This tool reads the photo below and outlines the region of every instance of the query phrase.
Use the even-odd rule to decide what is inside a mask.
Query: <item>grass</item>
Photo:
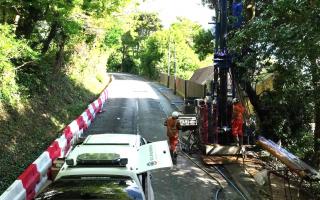
[[[53,73],[37,86],[37,90],[31,91],[24,95],[19,102],[13,105],[7,102],[0,101],[0,144],[1,148],[0,155],[0,194],[2,194],[24,170],[30,164],[48,147],[53,140],[60,136],[62,129],[83,112],[87,108],[88,104],[95,100],[107,84],[109,80],[106,73],[105,65],[100,65],[99,68],[91,67],[81,73],[76,73],[76,70],[69,72],[65,72],[57,75]],[[73,65],[68,68],[77,68],[77,64],[75,61]],[[91,58],[95,60],[96,56]]]

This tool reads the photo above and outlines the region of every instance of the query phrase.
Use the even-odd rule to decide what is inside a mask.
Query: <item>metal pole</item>
[[[170,38],[169,36],[168,50],[168,61],[167,76],[167,86],[169,89],[170,79],[170,61],[171,63],[170,59],[171,55],[170,57]]]
[[[220,43],[220,47],[222,52],[225,52],[226,48],[226,43],[227,27],[227,0],[222,0],[221,3],[221,14],[220,12],[221,18],[220,17],[221,21],[221,28]]]
[[[176,94],[176,53],[175,42],[174,45],[174,94]]]

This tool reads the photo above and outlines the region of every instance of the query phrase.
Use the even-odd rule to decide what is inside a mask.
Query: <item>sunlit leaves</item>
[[[87,14],[96,16],[101,17],[111,14],[111,13],[116,11],[130,1],[128,0],[83,0],[82,9],[86,11]]]
[[[4,100],[9,101],[16,101],[19,96],[17,95],[19,87],[16,83],[16,72],[17,68],[12,61],[19,59],[23,61],[26,59],[30,60],[31,58],[35,58],[37,54],[33,51],[30,48],[25,40],[18,40],[14,37],[12,27],[7,25],[0,25],[0,80],[1,78],[0,87],[0,101]]]
[[[108,29],[105,36],[104,43],[107,47],[111,48],[112,47],[116,48],[120,46],[121,42],[121,35],[123,34],[123,30],[119,27],[116,27],[116,26],[112,28]]]
[[[194,36],[197,35],[201,28],[199,25],[194,23],[189,20],[184,19],[180,18],[178,22],[174,23],[168,30],[159,31],[152,35],[146,42],[146,48],[142,62],[144,68],[150,67],[156,70],[163,72],[167,72],[168,65],[170,68],[170,73],[174,74],[174,63],[176,63],[176,68],[177,76],[182,78],[189,79],[193,73],[195,69],[200,68],[200,62],[197,55],[194,50],[194,47],[198,44],[195,44],[194,40]],[[150,62],[150,66],[146,65]],[[152,59],[148,57],[150,55]],[[170,60],[168,57],[170,54]]]

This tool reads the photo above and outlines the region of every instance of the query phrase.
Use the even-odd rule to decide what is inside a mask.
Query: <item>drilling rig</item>
[[[227,36],[229,31],[240,27],[242,22],[243,3],[239,0],[217,0],[214,5],[216,14],[214,19],[215,35],[215,42],[213,63],[214,71],[214,79],[207,85],[206,110],[208,111],[208,115],[207,119],[201,116],[202,119],[207,120],[208,128],[200,128],[200,138],[204,131],[207,131],[207,135],[208,139],[205,143],[221,145],[232,145],[233,140],[231,133],[232,100],[236,97],[239,98],[240,94],[239,88],[235,79],[234,71],[232,63],[232,57],[227,47]],[[205,113],[201,109],[205,107],[200,105],[200,111],[197,113]],[[202,122],[202,126],[206,123]]]

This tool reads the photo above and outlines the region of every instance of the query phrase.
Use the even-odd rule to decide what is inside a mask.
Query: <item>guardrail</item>
[[[93,121],[97,113],[101,111],[104,103],[108,98],[108,87],[106,87],[95,101],[88,105],[88,108],[77,118],[64,128],[62,135],[51,143],[51,144],[33,163],[28,166],[25,170],[9,187],[0,197],[0,200],[29,200],[34,199],[35,195],[40,191],[45,184],[47,180],[51,180],[51,168],[53,161],[59,158],[64,158],[69,151],[71,146],[79,137],[90,125]],[[112,80],[111,78],[109,85]]]

